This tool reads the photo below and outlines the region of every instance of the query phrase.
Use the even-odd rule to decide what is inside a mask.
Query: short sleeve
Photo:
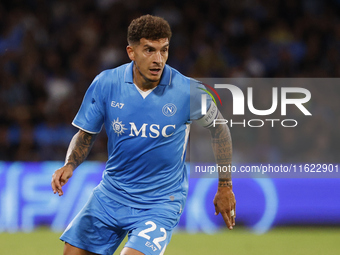
[[[76,127],[89,133],[95,134],[100,132],[102,128],[104,121],[104,101],[102,95],[99,76],[97,76],[91,84],[86,93],[84,97],[80,108],[72,123]]]

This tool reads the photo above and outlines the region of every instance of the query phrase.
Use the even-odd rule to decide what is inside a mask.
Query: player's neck
[[[159,83],[159,81],[151,81],[144,76],[136,67],[137,66],[134,66],[133,71],[133,81],[136,86],[143,91],[147,91],[156,87]]]

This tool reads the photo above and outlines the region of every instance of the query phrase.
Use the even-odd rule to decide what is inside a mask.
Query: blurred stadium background
[[[125,52],[127,26],[132,19],[146,13],[162,16],[168,20],[173,30],[168,64],[191,77],[272,78],[295,78],[306,77],[333,78],[333,85],[310,85],[312,99],[309,106],[313,113],[301,129],[231,128],[236,162],[261,162],[265,163],[292,162],[338,163],[340,152],[340,86],[336,85],[340,72],[340,0],[288,0],[284,1],[246,0],[233,1],[211,0],[160,1],[150,0],[72,0],[1,0],[0,7],[0,254],[62,254],[62,243],[57,239],[60,233],[82,206],[93,187],[99,182],[107,155],[105,133],[99,136],[86,163],[79,168],[66,188],[65,197],[53,196],[50,186],[51,174],[62,165],[69,141],[76,131],[70,124],[92,79],[102,70],[115,67],[129,61]],[[209,179],[190,179],[190,190],[187,205],[178,228],[166,254],[338,254],[340,249],[338,239],[340,235],[340,179],[310,179],[236,179],[234,183],[237,202],[237,228],[233,231],[224,231],[222,218],[213,216],[212,202],[217,180]],[[190,146],[190,154],[200,154],[199,147]],[[203,130],[193,127],[193,133],[199,136]],[[230,116],[230,109],[223,109],[224,116]],[[202,139],[202,144],[210,143]]]

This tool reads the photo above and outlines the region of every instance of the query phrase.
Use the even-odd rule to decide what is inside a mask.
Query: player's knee
[[[63,250],[63,255],[97,255],[94,253],[92,253],[82,249],[76,247],[71,245],[71,244],[65,242],[64,251]]]
[[[64,248],[63,255],[76,255],[81,254],[76,247],[73,246],[68,243],[65,242]]]
[[[63,255],[70,255],[69,247],[70,245],[69,244],[65,242],[63,253]]]

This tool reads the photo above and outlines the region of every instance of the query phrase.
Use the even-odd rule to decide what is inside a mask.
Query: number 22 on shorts
[[[147,233],[151,232],[155,230],[156,230],[157,226],[153,221],[148,221],[144,224],[146,225],[150,225],[152,226],[148,228],[143,230],[138,233],[138,236],[145,238],[148,240],[152,239],[151,238]],[[161,237],[154,238],[152,242],[154,243],[159,250],[161,249],[161,245],[159,243],[165,240],[167,236],[167,233],[165,229],[164,228],[160,228],[160,231],[165,234]],[[160,255],[161,255],[164,253],[165,249],[165,247],[164,247]],[[153,248],[152,247],[148,245],[149,247]],[[146,243],[148,244],[148,242]]]

